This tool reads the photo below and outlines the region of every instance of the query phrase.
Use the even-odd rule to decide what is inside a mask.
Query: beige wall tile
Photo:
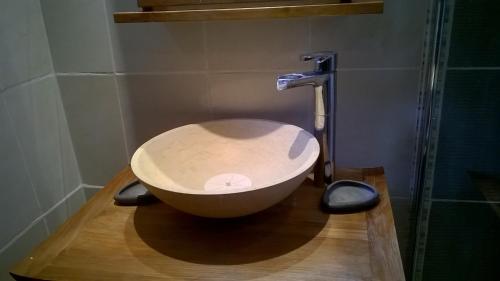
[[[208,65],[210,70],[268,70],[298,68],[309,68],[306,63],[300,62],[299,55],[310,50],[309,49],[308,24],[306,19],[283,19],[277,20],[233,21],[207,22],[207,53]]]
[[[213,74],[209,76],[209,88],[211,99],[211,107],[216,118],[255,118],[276,120],[292,124],[311,130],[313,126],[313,122],[314,92],[312,87],[305,87],[292,89],[281,92],[276,91],[276,78],[279,73],[243,73],[221,74]]]
[[[209,100],[206,89],[206,75],[200,74],[174,74],[170,75],[121,75],[118,77],[120,96],[122,102],[126,131],[127,142],[131,155],[137,147],[156,135],[173,128],[184,125],[211,119],[209,104]]]
[[[370,68],[393,67],[419,67],[421,63],[421,54],[426,16],[426,1],[412,0],[385,0],[384,13],[375,15],[361,15],[330,17],[319,17],[311,18],[312,50],[321,50],[325,49],[337,51],[339,55],[339,68]]]
[[[79,165],[83,183],[98,185],[104,185],[119,171],[128,163],[117,91],[113,75],[94,75],[92,76],[59,76],[58,79],[67,119]]]
[[[408,70],[382,71],[373,70],[369,71],[347,71],[339,73],[337,125],[337,164],[352,167],[361,167],[384,166],[388,181],[391,196],[409,197],[409,189],[411,177],[411,169],[416,131],[416,114],[418,98],[418,70]]]

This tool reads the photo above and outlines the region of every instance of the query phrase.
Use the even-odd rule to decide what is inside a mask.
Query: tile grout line
[[[85,188],[90,188],[101,189],[105,186],[94,185],[82,183],[82,187]]]
[[[372,67],[374,68],[366,67],[360,67],[358,68],[354,67],[350,68],[350,67],[341,68],[337,68],[337,71],[341,72],[360,71],[409,71],[420,70],[420,67],[416,66],[410,66],[406,67]]]
[[[115,74],[115,72],[55,72],[55,75],[63,77],[66,76],[109,76]]]
[[[447,67],[447,70],[461,71],[482,70],[489,70],[491,71],[500,70],[500,67]]]
[[[500,204],[500,201],[495,201],[477,200],[471,200],[453,199],[444,199],[437,198],[433,199],[430,199],[434,202],[440,202],[459,203],[466,203],[483,204]]]
[[[115,75],[119,76],[134,75],[163,75],[196,74],[233,74],[256,73],[265,73],[288,72],[293,72],[297,69],[282,68],[272,69],[267,69],[254,69],[232,70],[210,70],[212,71],[204,70],[180,71],[157,71],[135,72],[56,72],[55,74],[58,76],[108,76]],[[366,71],[418,71],[420,67],[388,67],[384,68],[338,68],[338,72]]]
[[[410,202],[411,198],[412,197],[398,196],[390,196],[390,199],[403,200],[409,200]]]
[[[45,35],[46,39],[46,43],[48,48],[48,52],[50,64],[51,73],[54,74],[55,72],[55,66],[52,51],[52,47],[50,43],[49,35],[47,31],[47,28],[45,20],[45,14],[40,0],[39,3],[38,7],[37,7],[41,15],[41,20],[43,27],[43,31]]]
[[[126,131],[125,121],[121,98],[120,91],[119,83],[118,82],[117,75],[113,75],[113,80],[115,88],[115,95],[117,99],[120,118],[122,130],[123,143],[125,151],[126,157],[126,162],[129,163],[129,159],[131,159],[131,155],[129,149]]]
[[[209,106],[208,107],[208,114],[212,119],[215,118],[214,107],[214,100],[212,90],[210,87],[211,83],[211,76],[210,65],[208,57],[209,50],[208,45],[208,29],[207,24],[208,24],[205,20],[202,24],[203,47],[204,59],[204,64],[205,70],[204,74],[205,80],[204,79],[205,85],[204,84],[205,93],[207,96]]]
[[[62,96],[58,78],[56,74],[55,78],[58,91],[58,99],[59,103],[58,110],[61,109],[60,115],[60,117],[64,119],[62,120],[66,126],[67,130],[67,132],[69,135],[69,139],[71,147],[71,151],[72,155],[74,158],[78,173],[78,180],[79,184],[82,184],[82,177],[80,171],[80,163],[79,165],[73,142],[73,138],[71,134],[69,126]]]
[[[307,17],[307,21],[308,35],[308,46],[309,52],[313,52],[312,47],[312,26],[311,17]]]
[[[204,21],[202,23],[202,28],[203,44],[204,62],[204,67],[208,75],[209,69],[208,48],[208,38],[207,23],[208,22]]]
[[[113,72],[113,80],[115,87],[115,94],[117,99],[120,117],[122,129],[122,133],[123,143],[125,151],[127,164],[131,158],[131,152],[130,154],[128,143],[126,131],[125,121],[120,92],[120,88],[118,82],[116,71],[116,64],[113,45],[111,37],[111,30],[109,25],[110,21],[108,14],[108,6],[105,1],[102,1],[105,16],[106,26],[108,41],[111,57],[111,61]]]
[[[16,83],[0,90],[0,95],[5,95],[3,94],[9,91],[17,87],[29,85],[33,83],[39,82],[43,80],[51,77],[54,76],[55,73],[51,71],[51,72],[40,75],[23,81],[18,83]]]
[[[30,230],[35,225],[41,220],[45,219],[47,215],[48,215],[72,196],[74,194],[80,190],[81,190],[83,185],[81,183],[77,188],[72,191],[65,196],[58,202],[31,222],[28,226],[16,235],[6,244],[1,248],[0,249],[0,255],[2,254],[19,239]],[[47,235],[50,235],[50,232],[48,232]]]
[[[63,102],[60,93],[59,82],[58,84],[57,76],[54,79],[55,86],[57,87],[57,93],[52,92],[53,98],[55,105],[56,111],[57,129],[58,139],[57,137],[58,147],[58,156],[60,164],[59,166],[59,170],[61,178],[60,187],[63,195],[65,193],[65,183],[67,178],[65,175],[65,166],[63,162],[62,139],[62,134],[61,129],[62,125],[60,116],[62,112],[60,107],[63,107]],[[47,234],[50,233],[47,221],[43,220],[47,230]],[[68,124],[64,124],[68,129],[68,133],[69,131]],[[66,211],[68,208],[66,205]],[[64,110],[64,108],[61,109]],[[64,114],[65,116],[65,111]]]

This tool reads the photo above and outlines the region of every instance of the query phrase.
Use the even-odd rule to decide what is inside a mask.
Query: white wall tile
[[[38,204],[23,158],[13,127],[3,102],[3,96],[0,101],[0,177],[2,178],[0,202],[2,213],[0,217],[0,223],[2,231],[0,231],[0,248],[2,247],[18,233],[26,227],[37,217],[41,214],[41,210]]]
[[[256,118],[276,120],[296,125],[308,130],[313,129],[313,122],[314,92],[312,87],[306,87],[296,88],[280,92],[276,91],[276,78],[279,74],[271,72],[272,73],[243,73],[221,74],[211,74],[209,77],[209,88],[211,99],[211,107],[215,118]]]
[[[82,183],[82,180],[80,175],[80,171],[77,160],[66,116],[64,111],[63,104],[61,98],[57,99],[58,104],[57,108],[58,110],[59,124],[61,124],[60,137],[60,148],[62,152],[61,159],[62,163],[63,181],[63,187],[66,194],[70,193]]]
[[[0,253],[0,280],[13,280],[8,273],[11,267],[13,266],[27,255],[35,247],[41,242],[46,239],[48,235],[46,229],[44,225],[43,220],[40,220],[29,229],[17,240],[9,247],[4,251]]]
[[[54,233],[60,225],[61,225],[69,218],[78,211],[81,206],[86,202],[85,194],[83,188],[79,188],[62,202],[54,209],[43,218],[46,222],[50,233]]]
[[[99,185],[104,185],[119,171],[128,163],[117,91],[113,75],[78,75],[76,76],[59,76],[58,81],[72,139],[78,161],[83,182],[88,184]]]
[[[312,67],[299,60],[299,55],[310,50],[309,45],[308,24],[306,19],[300,19],[260,20],[225,21],[207,22],[207,53],[208,65],[210,70],[249,70],[253,69],[264,70],[288,69],[292,68],[305,69]]]
[[[421,53],[426,16],[427,1],[409,0],[385,0],[384,14],[325,17],[317,17],[311,18],[312,50],[331,50],[339,52],[339,68],[368,68],[391,67],[419,67],[421,62]]]
[[[74,184],[76,171],[67,171],[76,168],[76,164],[67,164],[72,160],[70,146],[66,142],[63,147],[61,141],[68,137],[61,137],[69,134],[67,127],[60,115],[62,111],[58,87],[54,77],[49,77],[42,80],[22,85],[8,90],[5,94],[5,99],[8,112],[12,118],[16,133],[20,140],[21,148],[25,155],[28,169],[33,181],[37,195],[43,211],[47,210],[66,195],[69,191],[73,190],[78,186],[64,186],[65,178]],[[63,169],[63,159],[66,164]]]
[[[70,216],[74,214],[79,211],[80,208],[85,204],[86,200],[85,193],[83,189],[84,188],[80,188],[74,193],[65,201],[67,205],[68,211]]]
[[[194,123],[211,119],[209,107],[209,98],[206,90],[207,86],[206,75],[202,74],[174,74],[170,75],[124,75],[118,76],[119,88],[123,109],[127,138],[127,142],[131,155],[135,149],[146,141],[158,134],[170,129],[187,124]]]
[[[46,215],[43,219],[47,225],[50,234],[54,233],[60,225],[62,225],[69,217],[71,215],[68,210],[67,203],[63,202]]]
[[[112,64],[111,51],[107,27],[106,12],[104,8],[104,0],[43,0],[41,1],[55,69],[58,72],[108,72],[112,71]]]
[[[52,66],[49,46],[40,7],[40,1],[29,1],[9,0],[7,1],[2,1],[0,13],[0,90],[4,89],[13,85],[50,73],[52,70]]]
[[[411,168],[416,130],[416,118],[418,87],[418,70],[404,70],[386,71],[372,70],[370,71],[348,71],[340,72],[338,76],[337,133],[336,159],[339,166],[358,167],[384,166],[388,181],[391,196],[409,197],[409,191]]]

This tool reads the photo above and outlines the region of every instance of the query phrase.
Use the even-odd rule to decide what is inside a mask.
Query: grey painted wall
[[[27,254],[30,249],[47,236],[85,201],[78,167],[59,92],[57,80],[54,73],[45,26],[39,1],[25,0],[3,0],[0,12],[0,176],[2,180],[0,186],[0,280],[10,280],[6,269]]]
[[[275,78],[280,73],[310,69],[312,65],[298,61],[299,54],[320,50],[336,50],[339,54],[339,71],[337,161],[341,166],[384,166],[388,175],[390,191],[394,205],[400,243],[405,243],[411,192],[410,183],[417,111],[419,71],[426,5],[419,0],[387,0],[384,14],[334,17],[316,17],[296,19],[178,23],[114,24],[111,17],[114,11],[136,9],[135,0],[42,0],[42,9],[55,71],[82,180],[85,184],[102,186],[118,171],[124,167],[137,147],[156,134],[184,124],[218,118],[235,117],[253,117],[273,119],[295,124],[310,129],[312,125],[313,96],[309,88],[295,89],[280,95],[275,89]]]

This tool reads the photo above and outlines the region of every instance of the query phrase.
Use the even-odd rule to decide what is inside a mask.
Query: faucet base
[[[330,184],[334,182],[333,177],[334,179],[333,165],[329,163],[324,164],[326,165],[320,165],[322,164],[318,161],[315,166],[314,169],[314,173],[313,177],[314,181],[314,185],[317,187],[325,187]],[[324,171],[325,172],[320,172],[322,166]],[[325,176],[321,177],[321,173],[325,174],[323,175]]]
[[[315,186],[324,188],[328,184],[332,183],[334,178],[334,163],[326,160],[328,159],[328,154],[327,137],[324,130],[315,130],[314,134],[320,146],[320,152],[316,163],[314,169],[314,182]]]

